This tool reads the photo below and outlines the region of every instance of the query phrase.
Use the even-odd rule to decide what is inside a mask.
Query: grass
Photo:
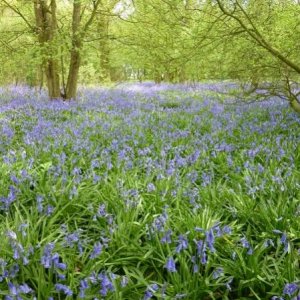
[[[81,99],[72,103],[48,102],[43,94],[37,95],[28,88],[13,88],[0,95],[0,153],[0,229],[2,240],[0,251],[0,294],[7,299],[164,299],[291,299],[299,294],[300,204],[300,148],[299,117],[289,110],[287,105],[276,100],[244,106],[230,106],[221,103],[205,92],[205,86],[191,90],[182,86],[150,86],[135,88],[131,86],[117,89],[86,89],[81,92]]]

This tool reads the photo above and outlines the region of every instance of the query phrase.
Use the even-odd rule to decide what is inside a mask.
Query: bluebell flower
[[[10,294],[10,295],[17,296],[19,294],[17,286],[12,283],[13,282],[8,282],[8,286]]]
[[[178,244],[176,248],[176,253],[180,253],[183,250],[188,248],[188,241],[186,237],[187,236],[181,235],[180,235],[178,239]]]
[[[223,276],[224,272],[223,268],[221,267],[219,267],[215,269],[212,274],[213,279],[216,279],[222,276]]]
[[[164,232],[164,227],[168,219],[168,216],[166,212],[163,212],[163,213],[155,218],[152,224],[152,228],[156,231],[162,232],[163,230]]]
[[[90,276],[89,275],[89,280],[90,280],[92,284],[96,284],[98,281],[98,277],[95,271],[94,270]]]
[[[43,203],[44,199],[42,195],[38,195],[36,199],[37,201],[37,209],[39,213],[42,213],[43,211]]]
[[[68,267],[67,266],[65,263],[60,262],[60,257],[58,253],[55,253],[53,254],[51,259],[54,267],[59,269],[64,270]]]
[[[284,251],[287,252],[288,250],[289,245],[287,237],[288,236],[284,233],[283,233],[280,240],[280,243],[284,245]]]
[[[206,242],[207,246],[211,252],[215,252],[216,251],[214,247],[215,239],[213,229],[209,229],[211,230],[206,231],[205,236],[206,234]]]
[[[9,192],[7,197],[1,197],[0,200],[0,209],[7,211],[10,207],[11,204],[15,201],[17,194],[17,190],[14,186],[10,186],[9,188]],[[2,202],[2,206],[1,204]]]
[[[221,237],[223,234],[221,229],[219,225],[215,226],[214,225],[213,229],[216,237]]]
[[[200,260],[201,264],[205,265],[207,262],[206,245],[206,243],[202,240],[196,241],[198,240],[194,240],[194,241],[196,244],[197,250],[197,254],[200,258]]]
[[[148,300],[152,298],[153,294],[151,291],[147,290],[146,290],[144,295],[143,300]]]
[[[50,216],[53,212],[54,211],[54,207],[51,205],[47,205],[45,212],[46,216]]]
[[[79,240],[79,234],[78,232],[74,232],[74,233],[67,234],[65,237],[65,241],[67,246],[72,248],[76,242],[77,243]]]
[[[85,297],[85,290],[88,289],[89,285],[88,287],[88,283],[87,279],[84,279],[80,281],[80,286],[79,290],[80,290],[79,294],[79,298],[84,299]]]
[[[67,286],[59,283],[58,283],[56,284],[55,285],[55,289],[60,292],[62,292],[67,296],[72,296],[73,294],[72,290]]]
[[[22,283],[19,287],[20,292],[24,294],[27,294],[32,292],[32,290],[25,282],[23,285]]]
[[[161,243],[166,243],[168,244],[172,242],[171,237],[172,233],[172,229],[171,231],[170,229],[166,231],[164,235],[161,239]]]
[[[20,268],[18,264],[16,263],[12,265],[9,270],[9,275],[8,273],[7,277],[14,278],[17,276],[20,270]]]
[[[287,240],[287,235],[284,233],[283,233],[281,238],[280,241],[282,244],[285,244]]]
[[[147,188],[147,192],[150,192],[148,193],[155,191],[156,189],[155,185],[152,183],[148,183]]]
[[[10,299],[24,299],[19,295],[22,294],[28,294],[32,292],[32,289],[25,283],[20,285],[16,285],[11,282],[8,282],[8,286],[10,295],[6,295],[12,298]],[[5,298],[8,299],[10,298]]]
[[[171,257],[169,257],[164,267],[170,272],[177,272],[176,267],[176,265],[174,259]]]
[[[19,225],[18,229],[19,233],[20,231],[22,235],[24,238],[26,235],[26,230],[25,230],[28,226],[28,224],[24,223],[23,223]]]
[[[284,287],[283,291],[283,295],[293,296],[295,293],[299,291],[299,285],[295,283],[287,283]]]
[[[9,229],[6,233],[7,237],[11,240],[16,240],[17,238],[17,236],[15,232],[10,230]]]
[[[56,274],[59,280],[63,281],[66,280],[66,276],[67,275],[56,272]]]
[[[199,272],[199,268],[198,264],[194,263],[196,264],[193,264],[193,273],[198,273]]]
[[[97,257],[101,254],[103,246],[102,245],[100,242],[98,242],[94,245],[92,253],[90,254],[90,258],[93,259]]]
[[[158,284],[154,283],[155,284],[151,284],[148,288],[150,290],[155,292],[159,290],[159,288]]]
[[[244,237],[240,239],[240,241],[242,245],[242,247],[248,249],[247,253],[248,255],[252,255],[253,254],[253,250],[250,244],[246,238]]]
[[[46,244],[44,249],[43,254],[41,258],[41,264],[46,268],[51,268],[52,264],[52,252],[55,246],[55,244],[53,243],[49,243],[47,244]]]
[[[225,225],[222,229],[222,233],[225,234],[226,234],[230,235],[232,232],[232,230],[230,226]]]
[[[102,296],[106,296],[109,291],[114,291],[114,287],[113,284],[107,275],[103,273],[102,272],[99,276],[99,278],[101,281],[101,288],[100,293]]]
[[[198,273],[199,271],[199,267],[197,263],[197,259],[196,256],[192,256],[191,259],[191,260],[193,263],[193,273]]]
[[[151,299],[154,293],[159,290],[159,286],[155,283],[153,284],[152,284],[148,286],[146,291],[145,292],[143,300],[146,300]]]
[[[97,214],[99,217],[105,217],[107,215],[106,208],[105,204],[101,204],[98,209]]]
[[[247,248],[247,249],[250,248],[250,244],[246,238],[244,237],[240,239],[240,241],[242,245],[242,247]]]
[[[207,262],[207,255],[205,251],[203,251],[203,253],[201,255],[201,260],[200,260],[202,265],[205,265]]]

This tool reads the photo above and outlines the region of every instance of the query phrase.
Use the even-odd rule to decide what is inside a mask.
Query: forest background
[[[50,98],[75,98],[78,84],[87,85],[100,85],[132,80],[144,81],[153,80],[158,83],[164,81],[173,83],[184,82],[191,83],[210,80],[228,80],[241,83],[248,93],[267,86],[268,95],[277,95],[299,105],[297,92],[295,88],[300,72],[299,47],[300,6],[299,1],[291,0],[280,1],[276,0],[232,0],[228,1],[214,0],[83,0],[76,1],[60,0],[0,0],[0,84],[24,84],[41,88],[47,86]]]

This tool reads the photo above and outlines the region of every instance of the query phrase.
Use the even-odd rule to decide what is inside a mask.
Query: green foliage
[[[210,1],[178,1],[140,0],[133,3],[110,0],[102,1],[95,20],[91,25],[84,39],[84,46],[81,50],[82,64],[79,81],[83,84],[94,84],[125,80],[149,80],[174,82],[193,81],[212,79],[232,79],[246,82],[261,81],[274,81],[282,79],[283,75],[295,78],[288,67],[251,38],[236,20],[223,15],[218,6]],[[43,46],[37,44],[34,29],[34,17],[33,8],[29,3],[16,1],[9,7],[3,2],[3,16],[0,22],[1,41],[0,48],[1,73],[0,82],[4,83],[19,82],[40,85],[44,84],[41,74],[41,62],[50,55],[59,61],[59,71],[66,79],[72,44],[71,30],[72,8],[71,3],[59,2],[57,12],[58,26],[57,33],[51,43]],[[248,17],[237,7],[233,14],[244,22],[249,29],[253,23],[265,40],[287,58],[299,65],[298,47],[299,41],[297,17],[300,7],[293,1],[267,1],[263,2],[249,1],[243,6]],[[222,1],[228,9],[233,9],[235,0],[229,3]],[[81,22],[87,22],[90,14],[84,13]],[[87,0],[84,4],[88,12],[93,8]]]

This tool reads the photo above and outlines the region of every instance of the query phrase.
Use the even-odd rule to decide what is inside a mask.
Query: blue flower
[[[298,284],[294,283],[287,283],[284,287],[283,293],[284,295],[293,296],[298,290],[299,292],[299,288]]]
[[[231,230],[230,226],[225,225],[222,229],[222,233],[225,234],[226,234],[230,235],[232,232],[232,228]]]
[[[52,252],[55,246],[55,244],[53,243],[47,243],[44,249],[43,255],[41,259],[41,264],[46,268],[50,268],[52,265]]]
[[[247,253],[248,255],[252,255],[253,254],[253,250],[249,242],[248,241],[245,237],[244,237],[240,239],[240,241],[242,245],[243,248],[248,249]]]
[[[202,265],[205,265],[207,262],[206,245],[206,243],[202,240],[196,241],[198,240],[194,240],[195,244],[196,242],[197,252],[198,256],[202,259],[200,259]]]
[[[211,252],[215,252],[216,251],[214,247],[214,245],[215,239],[213,229],[209,229],[211,230],[206,231],[205,236],[206,234],[206,240],[207,246]]]
[[[74,232],[74,233],[67,234],[65,237],[65,241],[67,246],[72,248],[73,247],[75,243],[79,242],[79,234],[78,232]]]
[[[184,235],[180,235],[178,239],[178,244],[176,248],[176,253],[180,253],[183,250],[188,248],[188,241],[186,237]]]
[[[152,298],[153,294],[151,291],[147,290],[146,289],[143,300],[148,300]]]
[[[164,267],[170,272],[177,272],[176,267],[176,265],[174,259],[171,257],[169,257]]]
[[[152,298],[153,294],[157,291],[158,291],[159,287],[156,283],[149,285],[146,291],[145,292],[143,300],[148,300]]]
[[[149,193],[156,190],[156,188],[154,184],[153,183],[149,183],[147,186],[147,192],[149,192]]]
[[[58,283],[56,284],[55,285],[55,289],[60,292],[62,292],[67,296],[72,296],[73,294],[72,290],[67,286],[59,283]]]
[[[10,295],[17,296],[19,294],[17,286],[15,286],[12,282],[8,282],[8,286],[10,293]]]
[[[91,259],[93,259],[97,257],[101,254],[103,246],[101,246],[103,245],[99,242],[95,244],[92,252],[90,256]]]
[[[20,292],[24,294],[27,294],[32,292],[32,289],[25,283],[19,286],[19,288]]]
[[[280,243],[284,245],[284,251],[287,252],[288,250],[289,245],[287,237],[288,236],[284,233],[283,233],[280,240]]]
[[[84,279],[80,281],[80,286],[79,290],[80,288],[79,298],[85,299],[83,298],[85,298],[85,290],[88,289],[89,285],[88,287],[88,283],[87,279]]]
[[[113,291],[114,289],[113,283],[111,281],[107,275],[103,273],[102,272],[99,276],[99,278],[101,281],[101,288],[100,293],[102,296],[106,296],[109,291]]]
[[[68,266],[64,263],[60,262],[60,258],[58,253],[54,253],[52,256],[52,259],[51,257],[54,267],[58,269],[65,270],[67,267]]]
[[[224,271],[223,268],[219,267],[216,269],[215,269],[212,275],[213,279],[216,279],[222,276],[223,276]]]
[[[170,229],[166,231],[164,236],[161,238],[161,243],[166,243],[168,244],[172,242],[171,237],[172,233],[172,229],[171,231]]]

